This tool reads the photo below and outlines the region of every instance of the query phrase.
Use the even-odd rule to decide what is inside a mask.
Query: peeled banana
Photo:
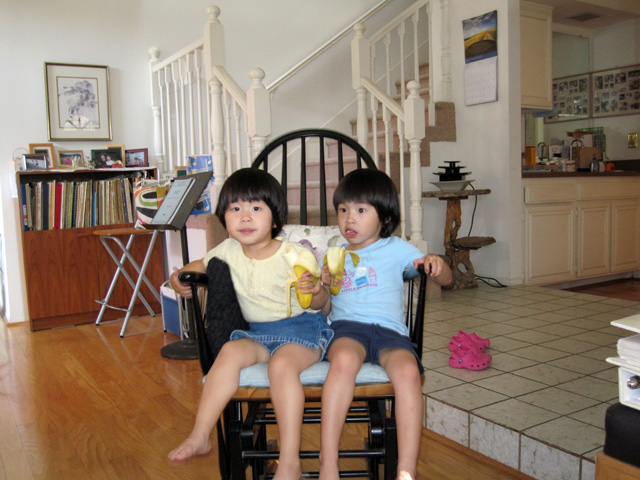
[[[285,289],[287,305],[287,317],[291,316],[291,299],[290,290],[292,286],[295,288],[296,297],[300,306],[304,309],[309,308],[313,295],[301,292],[297,282],[305,272],[309,271],[313,277],[313,285],[317,282],[321,274],[320,268],[314,255],[311,251],[305,248],[297,249],[291,246],[287,245],[286,250],[283,256],[285,260],[294,272],[290,274],[290,279],[286,282]]]
[[[329,247],[325,255],[324,260],[328,267],[331,277],[331,282],[330,291],[332,295],[337,295],[340,291],[342,285],[334,285],[335,280],[342,281],[343,277],[345,259],[348,252],[352,257],[353,265],[357,266],[360,260],[359,255],[351,251],[347,251],[344,246],[338,246],[334,247]]]

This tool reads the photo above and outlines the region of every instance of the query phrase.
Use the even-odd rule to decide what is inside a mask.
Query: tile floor
[[[603,448],[604,440],[604,415],[608,406],[618,401],[617,368],[604,360],[616,354],[616,340],[633,333],[610,325],[610,321],[636,314],[640,311],[640,302],[617,299],[540,287],[495,288],[482,284],[477,290],[443,291],[443,299],[427,303],[423,361],[425,368],[425,425],[430,429],[537,479],[593,480],[595,472],[594,455]],[[481,371],[454,369],[448,365],[450,337],[461,330],[492,340],[488,352],[494,357],[491,366]]]

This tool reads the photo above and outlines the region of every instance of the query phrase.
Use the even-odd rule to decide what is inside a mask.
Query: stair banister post
[[[224,123],[222,93],[222,85],[215,75],[214,66],[219,65],[225,67],[225,56],[224,28],[218,19],[221,10],[216,6],[210,6],[206,9],[208,17],[204,30],[203,60],[205,67],[205,72],[211,101],[210,124],[211,146],[215,180],[214,184],[218,192],[226,178],[226,155],[224,149]]]
[[[367,97],[366,90],[362,85],[361,78],[370,76],[368,74],[370,66],[370,42],[364,35],[366,28],[363,23],[359,22],[353,26],[355,36],[351,43],[352,65],[352,86],[356,92],[357,100],[357,140],[363,147],[367,148],[368,138],[368,125],[366,99]]]
[[[409,177],[410,201],[410,213],[411,227],[410,242],[424,252],[427,252],[427,244],[422,234],[423,212],[421,201],[422,197],[422,178],[420,154],[420,145],[425,136],[426,127],[425,122],[425,104],[419,93],[420,84],[412,79],[407,85],[409,93],[405,102],[404,112],[405,120],[405,135],[409,145],[410,159]]]
[[[151,95],[151,105],[153,120],[153,131],[154,149],[152,158],[154,159],[153,163],[158,169],[160,177],[166,170],[162,139],[162,125],[160,91],[157,81],[155,81],[156,77],[153,72],[153,67],[159,62],[160,49],[153,47],[148,51],[150,58],[149,62]]]
[[[247,92],[247,110],[248,124],[247,133],[251,140],[252,152],[252,159],[255,158],[265,145],[267,139],[271,133],[271,118],[270,95],[263,83],[265,77],[265,73],[261,68],[256,68],[250,71],[249,76],[251,83],[249,90]]]

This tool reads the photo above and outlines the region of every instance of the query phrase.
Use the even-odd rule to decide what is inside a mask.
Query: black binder
[[[151,221],[144,227],[148,229],[167,230],[181,230],[184,226],[188,218],[213,174],[211,171],[189,175],[181,176],[175,179],[167,195]]]

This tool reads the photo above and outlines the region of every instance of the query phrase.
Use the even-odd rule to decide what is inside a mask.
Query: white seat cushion
[[[259,363],[241,370],[240,377],[240,387],[269,387],[267,371],[267,363]],[[356,377],[356,384],[379,383],[385,383],[390,381],[385,371],[381,366],[370,363],[364,363]],[[318,385],[323,383],[329,368],[329,362],[325,361],[321,361],[309,367],[301,373],[300,378],[303,385]]]

